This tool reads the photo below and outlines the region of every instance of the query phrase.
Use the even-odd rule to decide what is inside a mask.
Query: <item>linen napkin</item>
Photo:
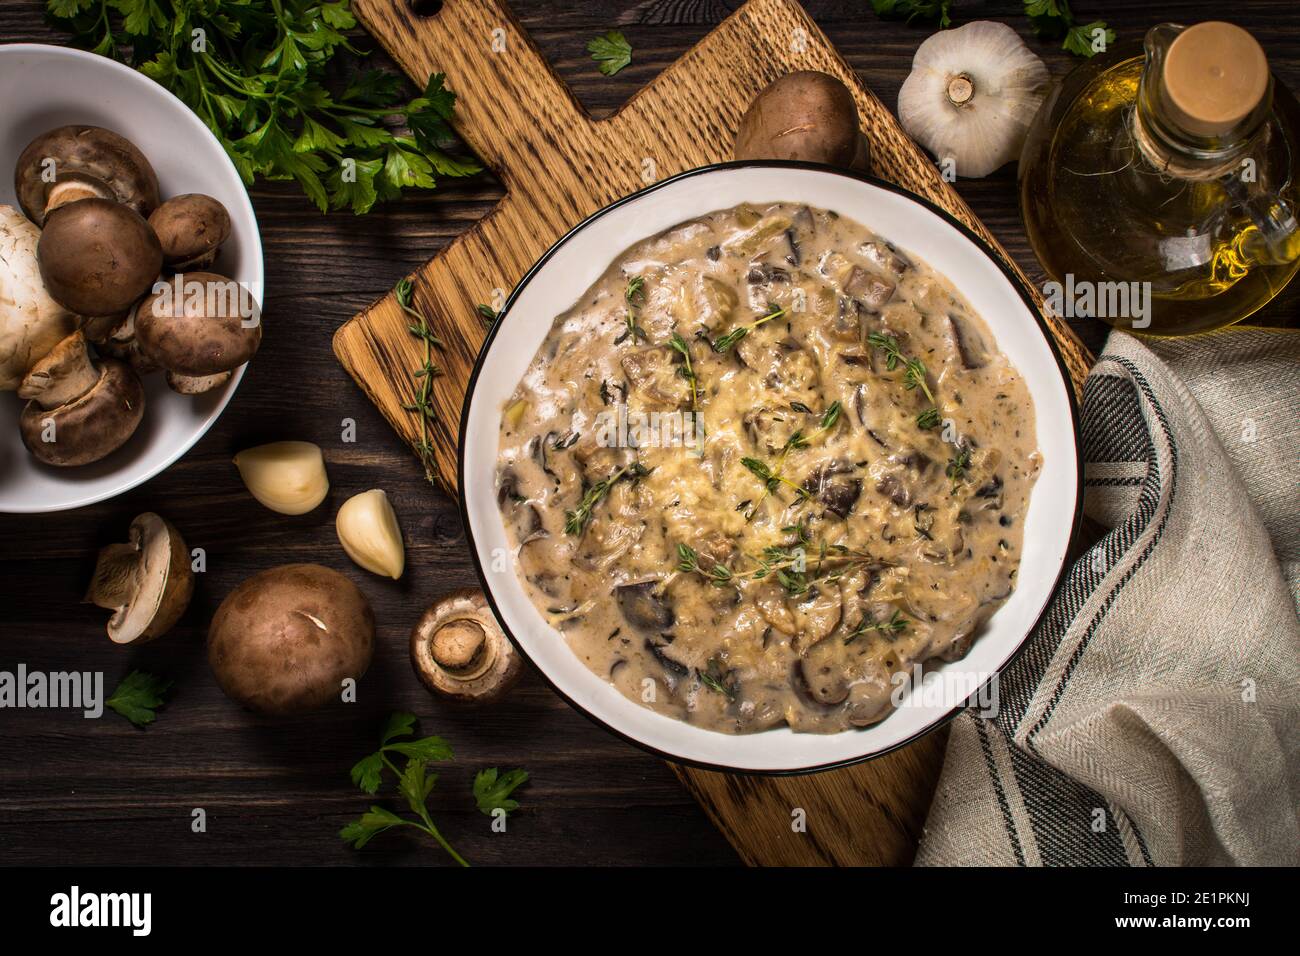
[[[986,720],[969,709],[954,719],[943,770],[916,859],[917,865],[1295,865],[1300,859],[1297,788],[1300,777],[1300,494],[1300,332],[1239,328],[1184,339],[1148,343],[1114,331],[1085,385],[1082,418],[1086,515],[1110,531],[1073,566],[1023,651],[1000,677],[998,713]]]

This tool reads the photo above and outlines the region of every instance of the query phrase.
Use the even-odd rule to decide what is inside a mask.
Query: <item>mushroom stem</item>
[[[974,96],[975,91],[974,82],[969,75],[962,73],[950,78],[947,88],[947,96],[950,103],[955,106],[960,107],[964,106],[970,102]]]
[[[134,543],[113,543],[103,548],[100,553],[91,583],[84,600],[105,609],[115,611],[129,603],[137,587],[137,575],[142,553]]]
[[[445,669],[456,672],[462,678],[474,676],[468,672],[472,669],[481,670],[484,667],[474,668],[475,663],[490,666],[490,654],[483,654],[487,647],[487,636],[481,624],[474,620],[465,618],[449,621],[436,631],[431,640],[431,650],[434,660]],[[488,658],[487,662],[481,661],[484,657]]]

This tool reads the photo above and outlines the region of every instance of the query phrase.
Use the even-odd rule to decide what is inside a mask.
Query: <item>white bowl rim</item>
[[[240,211],[253,226],[248,241],[248,252],[255,266],[257,288],[261,289],[261,305],[265,305],[265,268],[259,225],[245,186],[224,148],[208,128],[188,106],[171,92],[140,72],[114,59],[73,47],[39,43],[0,44],[0,57],[25,53],[92,61],[110,71],[115,70],[128,82],[149,87],[158,95],[173,100],[182,110],[193,132],[207,138],[217,147],[224,164],[224,169],[239,187],[236,191],[240,199]],[[136,475],[112,484],[106,489],[87,493],[53,505],[29,504],[6,505],[1,514],[47,514],[79,508],[114,498],[144,484],[170,467],[204,437],[231,401],[247,368],[246,363],[235,369],[220,398],[205,418],[199,421],[191,437],[179,444],[172,454],[163,457],[155,465]]]
[[[498,624],[520,654],[539,673],[554,692],[572,708],[612,734],[664,760],[705,770],[759,776],[791,776],[818,773],[862,763],[903,748],[949,722],[973,701],[1017,659],[1040,624],[1071,566],[1069,551],[1082,523],[1084,484],[1080,413],[1069,371],[1054,338],[1021,277],[969,227],[940,206],[897,185],[871,175],[824,164],[789,160],[738,160],[697,167],[656,182],[644,189],[625,195],[589,215],[553,243],[518,281],[490,328],[476,358],[463,401],[457,455],[457,500],[473,566],[488,604]],[[902,740],[859,755],[811,765],[780,768],[739,766],[696,759],[656,747],[616,727],[574,700],[531,656],[506,623],[495,598],[492,585],[480,558],[465,494],[466,467],[465,442],[476,387],[492,347],[512,308],[529,284],[561,248],[592,223],[620,207],[687,178],[752,168],[805,170],[831,174],[891,192],[926,209],[951,225],[999,270],[1024,303],[1058,368],[1070,417],[1074,455],[1074,501],[1061,552],[1060,567],[1024,635],[990,675],[968,698]]]

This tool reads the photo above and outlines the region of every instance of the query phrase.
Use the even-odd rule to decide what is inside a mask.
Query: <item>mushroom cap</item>
[[[128,207],[108,200],[94,198],[76,201],[55,209],[48,216],[38,244],[38,255],[41,276],[50,295],[69,310],[84,316],[105,316],[125,313],[133,303],[147,293],[162,269],[162,254],[157,238],[145,220]]]
[[[736,136],[733,152],[736,159],[769,159],[817,162],[839,166],[865,169],[868,164],[865,140],[861,134],[856,104],[850,90],[835,77],[816,71],[798,71],[778,78],[757,94],[742,118]]]
[[[76,316],[50,298],[40,277],[37,255],[40,230],[12,207],[0,205],[0,391],[11,391],[17,388],[23,377],[35,362],[76,327]]]
[[[106,627],[111,641],[119,644],[142,643],[155,639],[171,629],[189,605],[194,590],[194,578],[187,547],[175,527],[155,513],[145,512],[132,520],[127,544],[114,544],[102,549],[85,600],[114,611]]]
[[[413,669],[426,688],[443,699],[465,703],[485,703],[501,698],[522,674],[522,659],[495,619],[481,591],[474,589],[461,589],[449,593],[427,609],[412,630],[410,648]]]
[[[239,289],[235,281],[214,273],[197,272],[176,276],[174,281],[143,299],[135,313],[135,337],[144,353],[162,368],[186,376],[203,377],[231,370],[248,361],[256,352],[261,342],[261,323],[240,315]]]
[[[131,437],[143,417],[144,391],[139,378],[127,365],[112,359],[102,359],[97,371],[86,356],[84,337],[78,332],[64,340],[30,370],[19,390],[19,396],[31,399],[20,415],[20,434],[31,455],[47,464],[63,467],[79,466],[100,460],[122,446]]]
[[[33,140],[19,157],[14,174],[15,192],[25,215],[39,226],[43,225],[51,201],[94,196],[125,205],[142,217],[148,217],[159,204],[159,187],[157,177],[147,158],[128,140],[113,131],[96,126],[70,125],[51,130]],[[53,163],[54,180],[47,183],[49,162]]]
[[[164,262],[171,268],[178,270],[207,268],[214,262],[220,247],[229,237],[232,229],[230,216],[224,205],[214,198],[203,194],[192,193],[175,196],[163,202],[147,219],[158,237],[163,251]]]
[[[222,386],[232,377],[233,372],[227,371],[208,376],[184,376],[170,371],[165,373],[165,380],[168,387],[173,391],[181,395],[194,396],[206,393]]]
[[[366,597],[344,574],[316,564],[289,564],[258,573],[237,586],[219,606],[209,628],[207,643],[209,664],[221,689],[232,699],[259,713],[279,715],[309,712],[339,698],[344,678],[360,679],[369,665],[374,650],[375,620]]]

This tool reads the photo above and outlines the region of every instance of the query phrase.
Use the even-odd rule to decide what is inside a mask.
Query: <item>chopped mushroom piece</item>
[[[501,630],[481,591],[474,589],[460,589],[446,595],[426,610],[412,631],[410,643],[411,662],[416,674],[428,690],[443,699],[463,703],[486,703],[501,699],[522,673],[522,661],[514,646]]]
[[[180,534],[172,524],[153,512],[145,512],[131,522],[128,542],[112,544],[101,550],[85,601],[114,612],[106,628],[112,642],[120,644],[143,643],[161,636],[173,627],[188,606],[193,593],[194,581],[189,552]]]

